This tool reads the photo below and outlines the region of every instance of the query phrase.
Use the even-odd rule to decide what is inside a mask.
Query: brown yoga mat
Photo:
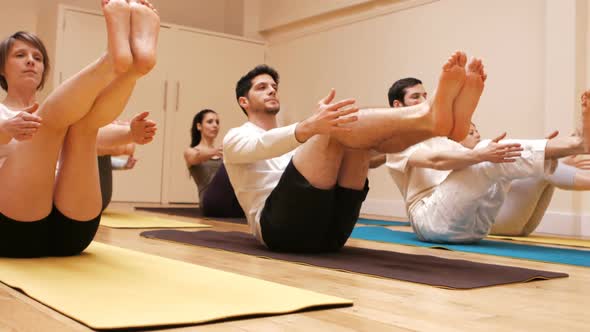
[[[231,218],[211,217],[207,217],[203,216],[202,211],[197,207],[135,207],[135,210],[152,212],[169,214],[170,215],[188,217],[206,219],[217,221],[228,222],[242,224],[247,224],[246,218]]]
[[[337,253],[309,254],[294,254],[273,252],[257,242],[250,234],[241,232],[196,231],[192,232],[176,230],[157,230],[140,233],[144,237],[163,240],[263,257],[356,273],[411,282],[452,289],[468,289],[564,277],[568,274],[498,265],[478,263],[464,260],[447,259],[433,256],[409,254],[355,247],[345,247]]]

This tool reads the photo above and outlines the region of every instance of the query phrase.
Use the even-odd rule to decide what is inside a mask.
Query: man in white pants
[[[555,188],[566,190],[590,190],[590,172],[588,168],[589,160],[583,156],[573,156],[559,159],[555,171],[543,177],[532,177],[516,180],[511,183],[503,205],[500,209],[490,232],[493,235],[528,236],[538,227],[551,201]],[[459,143],[468,148],[478,148],[488,144],[489,140],[482,141],[476,126],[472,124],[468,137]],[[554,132],[548,139],[554,138],[558,132]]]
[[[467,243],[479,241],[488,234],[504,202],[512,181],[530,177],[543,179],[546,175],[553,174],[557,163],[555,159],[571,155],[586,153],[582,139],[578,137],[557,138],[550,140],[508,140],[500,142],[505,133],[488,143],[479,144],[474,150],[444,137],[436,137],[415,145],[399,153],[387,155],[386,165],[404,198],[412,226],[418,237],[423,241],[447,243]],[[418,99],[424,97],[418,92]],[[475,128],[471,127],[472,136]]]
[[[490,233],[501,235],[526,236],[533,232],[540,222],[551,200],[555,187],[567,190],[590,190],[590,173],[587,160],[570,157],[559,159],[554,173],[545,175],[541,177],[529,177],[512,181],[508,187],[509,189],[498,213]],[[388,95],[389,102],[392,107],[399,107],[415,105],[423,102],[426,98],[427,94],[420,80],[411,77],[396,81],[389,90]],[[476,127],[472,124],[467,137],[458,143],[470,149],[487,145],[489,140],[481,142],[481,138]],[[385,163],[385,155],[383,154],[372,158],[370,167],[375,168]],[[556,137],[555,133],[548,138]]]

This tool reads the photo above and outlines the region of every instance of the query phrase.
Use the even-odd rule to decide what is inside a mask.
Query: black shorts
[[[65,216],[54,206],[50,214],[45,218],[38,221],[28,222],[20,222],[9,218],[0,213],[0,257],[28,258],[50,256],[70,256],[79,254],[88,246],[93,239],[97,231],[101,217],[100,215],[89,221],[80,222],[69,218]]]
[[[261,231],[264,242],[271,250],[291,252],[309,252],[307,253],[337,251],[343,246],[349,237],[359,216],[362,203],[365,199],[369,189],[367,180],[363,190],[354,190],[338,186],[329,190],[324,190],[313,187],[295,167],[291,160],[279,182],[266,201],[260,217]]]

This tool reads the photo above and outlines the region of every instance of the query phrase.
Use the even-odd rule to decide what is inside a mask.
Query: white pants
[[[497,235],[520,236],[527,236],[535,230],[541,222],[546,210],[549,205],[556,186],[561,187],[573,187],[577,168],[558,162],[555,172],[552,174],[543,178],[528,178],[513,181],[508,192],[504,203],[500,209],[490,233]]]
[[[544,153],[547,140],[506,140],[501,143],[518,142],[524,149],[514,163],[495,163],[487,162],[479,163],[463,169],[453,171],[431,194],[415,204],[409,213],[413,228],[418,237],[423,241],[443,243],[469,243],[478,241],[488,234],[504,201],[510,184],[513,180],[531,177],[543,178],[546,169],[551,169],[551,163],[544,160]]]

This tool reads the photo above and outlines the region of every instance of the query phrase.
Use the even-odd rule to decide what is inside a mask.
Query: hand
[[[352,129],[338,126],[340,125],[357,121],[359,117],[353,116],[346,116],[358,112],[358,108],[354,107],[343,109],[344,107],[355,104],[355,99],[347,99],[332,103],[335,96],[335,90],[331,89],[330,93],[324,98],[318,102],[318,108],[314,115],[310,118],[316,133],[317,134],[329,134],[340,131],[346,132]]]
[[[565,164],[583,170],[590,170],[590,159],[585,155],[573,155],[575,156],[570,156],[559,159]]]
[[[224,147],[220,146],[216,148],[214,157],[219,158],[223,158],[223,148]]]
[[[223,150],[222,146],[216,148],[202,147],[196,146],[192,149],[197,150],[198,154],[202,154],[205,158],[212,159],[219,159],[223,157]]]
[[[38,108],[39,105],[36,103],[20,112],[13,117],[3,122],[0,130],[9,136],[19,141],[30,140],[37,131],[41,124],[42,119],[38,116],[33,114]]]
[[[134,116],[130,123],[130,130],[133,142],[141,145],[146,144],[152,141],[157,129],[156,124],[154,121],[147,119],[149,112],[143,112]]]
[[[519,143],[514,143],[502,144],[498,142],[506,137],[506,133],[504,133],[499,136],[495,138],[485,147],[475,150],[477,153],[481,161],[487,161],[495,163],[501,163],[514,162],[516,157],[520,156],[523,149]]]
[[[137,163],[137,159],[135,159],[133,155],[130,155],[128,158],[126,164],[122,168],[126,170],[133,169],[136,163]]]
[[[350,128],[339,126],[354,122],[358,120],[358,116],[348,116],[351,114],[358,112],[358,108],[353,106],[347,109],[343,109],[355,103],[355,99],[347,99],[332,103],[335,96],[335,90],[331,89],[330,93],[324,98],[318,102],[318,108],[312,116],[301,122],[296,130],[296,137],[298,141],[303,142],[315,135],[329,135],[338,132],[350,132]]]
[[[548,139],[552,139],[556,137],[557,135],[558,137],[559,131],[557,130],[555,130],[544,138]]]

